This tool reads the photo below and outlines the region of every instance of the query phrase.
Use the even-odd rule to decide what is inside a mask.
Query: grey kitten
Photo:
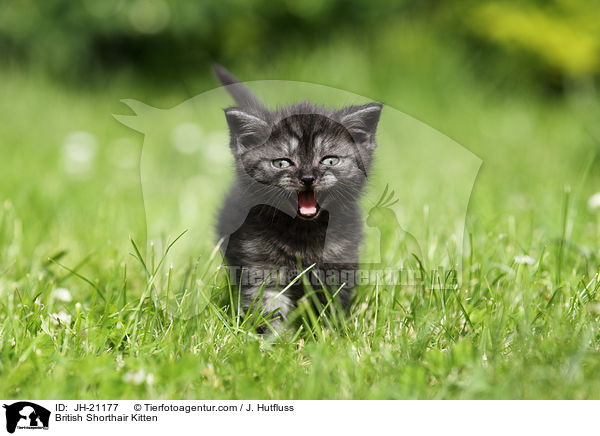
[[[218,235],[224,239],[223,248],[230,271],[234,271],[242,293],[243,308],[257,307],[276,316],[274,324],[280,324],[296,306],[305,291],[301,279],[281,292],[303,268],[314,265],[308,274],[316,290],[323,284],[330,294],[334,294],[342,307],[346,308],[351,297],[362,234],[362,219],[358,203],[370,167],[375,146],[375,134],[382,107],[377,103],[345,107],[336,111],[304,102],[271,111],[242,84],[225,69],[217,65],[214,72],[238,105],[224,110],[230,133],[230,146],[235,160],[236,178],[219,216]]]

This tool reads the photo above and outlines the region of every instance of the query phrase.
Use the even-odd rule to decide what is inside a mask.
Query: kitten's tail
[[[225,68],[218,64],[213,64],[213,72],[221,83],[233,98],[240,108],[245,108],[266,109],[264,103],[257,97],[243,84]]]

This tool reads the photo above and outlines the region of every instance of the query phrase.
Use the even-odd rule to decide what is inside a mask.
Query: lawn
[[[459,144],[481,160],[460,240],[461,277],[458,285],[437,289],[425,284],[399,288],[378,284],[361,286],[346,317],[321,317],[307,309],[298,315],[299,328],[280,340],[256,335],[253,326],[259,317],[237,318],[235,293],[219,274],[213,229],[214,217],[231,177],[226,144],[210,143],[215,161],[203,160],[186,199],[203,198],[190,219],[197,227],[172,244],[168,258],[161,262],[169,243],[188,227],[170,219],[172,208],[167,201],[162,209],[144,197],[144,158],[141,151],[151,139],[119,123],[111,114],[132,114],[119,100],[131,97],[158,108],[172,108],[217,85],[206,70],[183,85],[164,87],[123,74],[75,86],[27,68],[1,70],[0,129],[0,398],[338,399],[443,399],[600,398],[600,286],[598,256],[600,216],[587,201],[600,188],[598,166],[598,104],[574,84],[565,97],[537,92],[515,80],[493,82],[473,71],[460,48],[448,54],[438,45],[423,53],[420,33],[399,52],[397,58],[419,56],[418,62],[404,64],[400,74],[391,78],[384,67],[368,69],[372,54],[354,51],[351,45],[324,46],[305,55],[274,60],[272,78],[319,83],[381,101],[390,107],[383,119],[378,162],[365,199],[365,211],[389,181],[397,184],[397,196],[414,202],[400,216],[423,238],[425,257],[444,255],[457,224],[442,213],[424,217],[423,205],[449,204],[451,189],[434,184],[439,170],[423,159],[432,157],[403,151],[402,132],[409,138]],[[166,143],[160,157],[174,175],[153,186],[156,192],[179,190],[187,158],[160,135],[154,144]],[[393,107],[408,127],[397,136],[383,124],[394,124]],[[336,60],[336,71],[353,71],[333,77],[315,65],[330,65]],[[259,69],[236,72],[243,78],[262,79]],[[221,112],[209,121],[224,126]],[[163,229],[157,240],[153,229]]]

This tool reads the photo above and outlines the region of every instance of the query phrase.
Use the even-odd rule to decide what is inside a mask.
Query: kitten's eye
[[[276,159],[272,161],[273,166],[277,168],[282,169],[287,168],[293,165],[293,164],[290,160],[286,159]]]
[[[321,163],[327,166],[333,166],[338,164],[340,160],[339,157],[333,156],[325,156],[321,161]]]

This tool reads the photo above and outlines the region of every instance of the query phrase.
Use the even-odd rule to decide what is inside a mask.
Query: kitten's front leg
[[[274,287],[264,287],[261,285],[242,289],[243,299],[243,307],[245,314],[249,311],[260,314],[267,320],[269,324],[276,332],[281,333],[283,329],[283,324],[288,315],[295,307],[293,300],[279,289]],[[258,327],[258,332],[262,334],[271,331],[268,325],[264,324]]]

